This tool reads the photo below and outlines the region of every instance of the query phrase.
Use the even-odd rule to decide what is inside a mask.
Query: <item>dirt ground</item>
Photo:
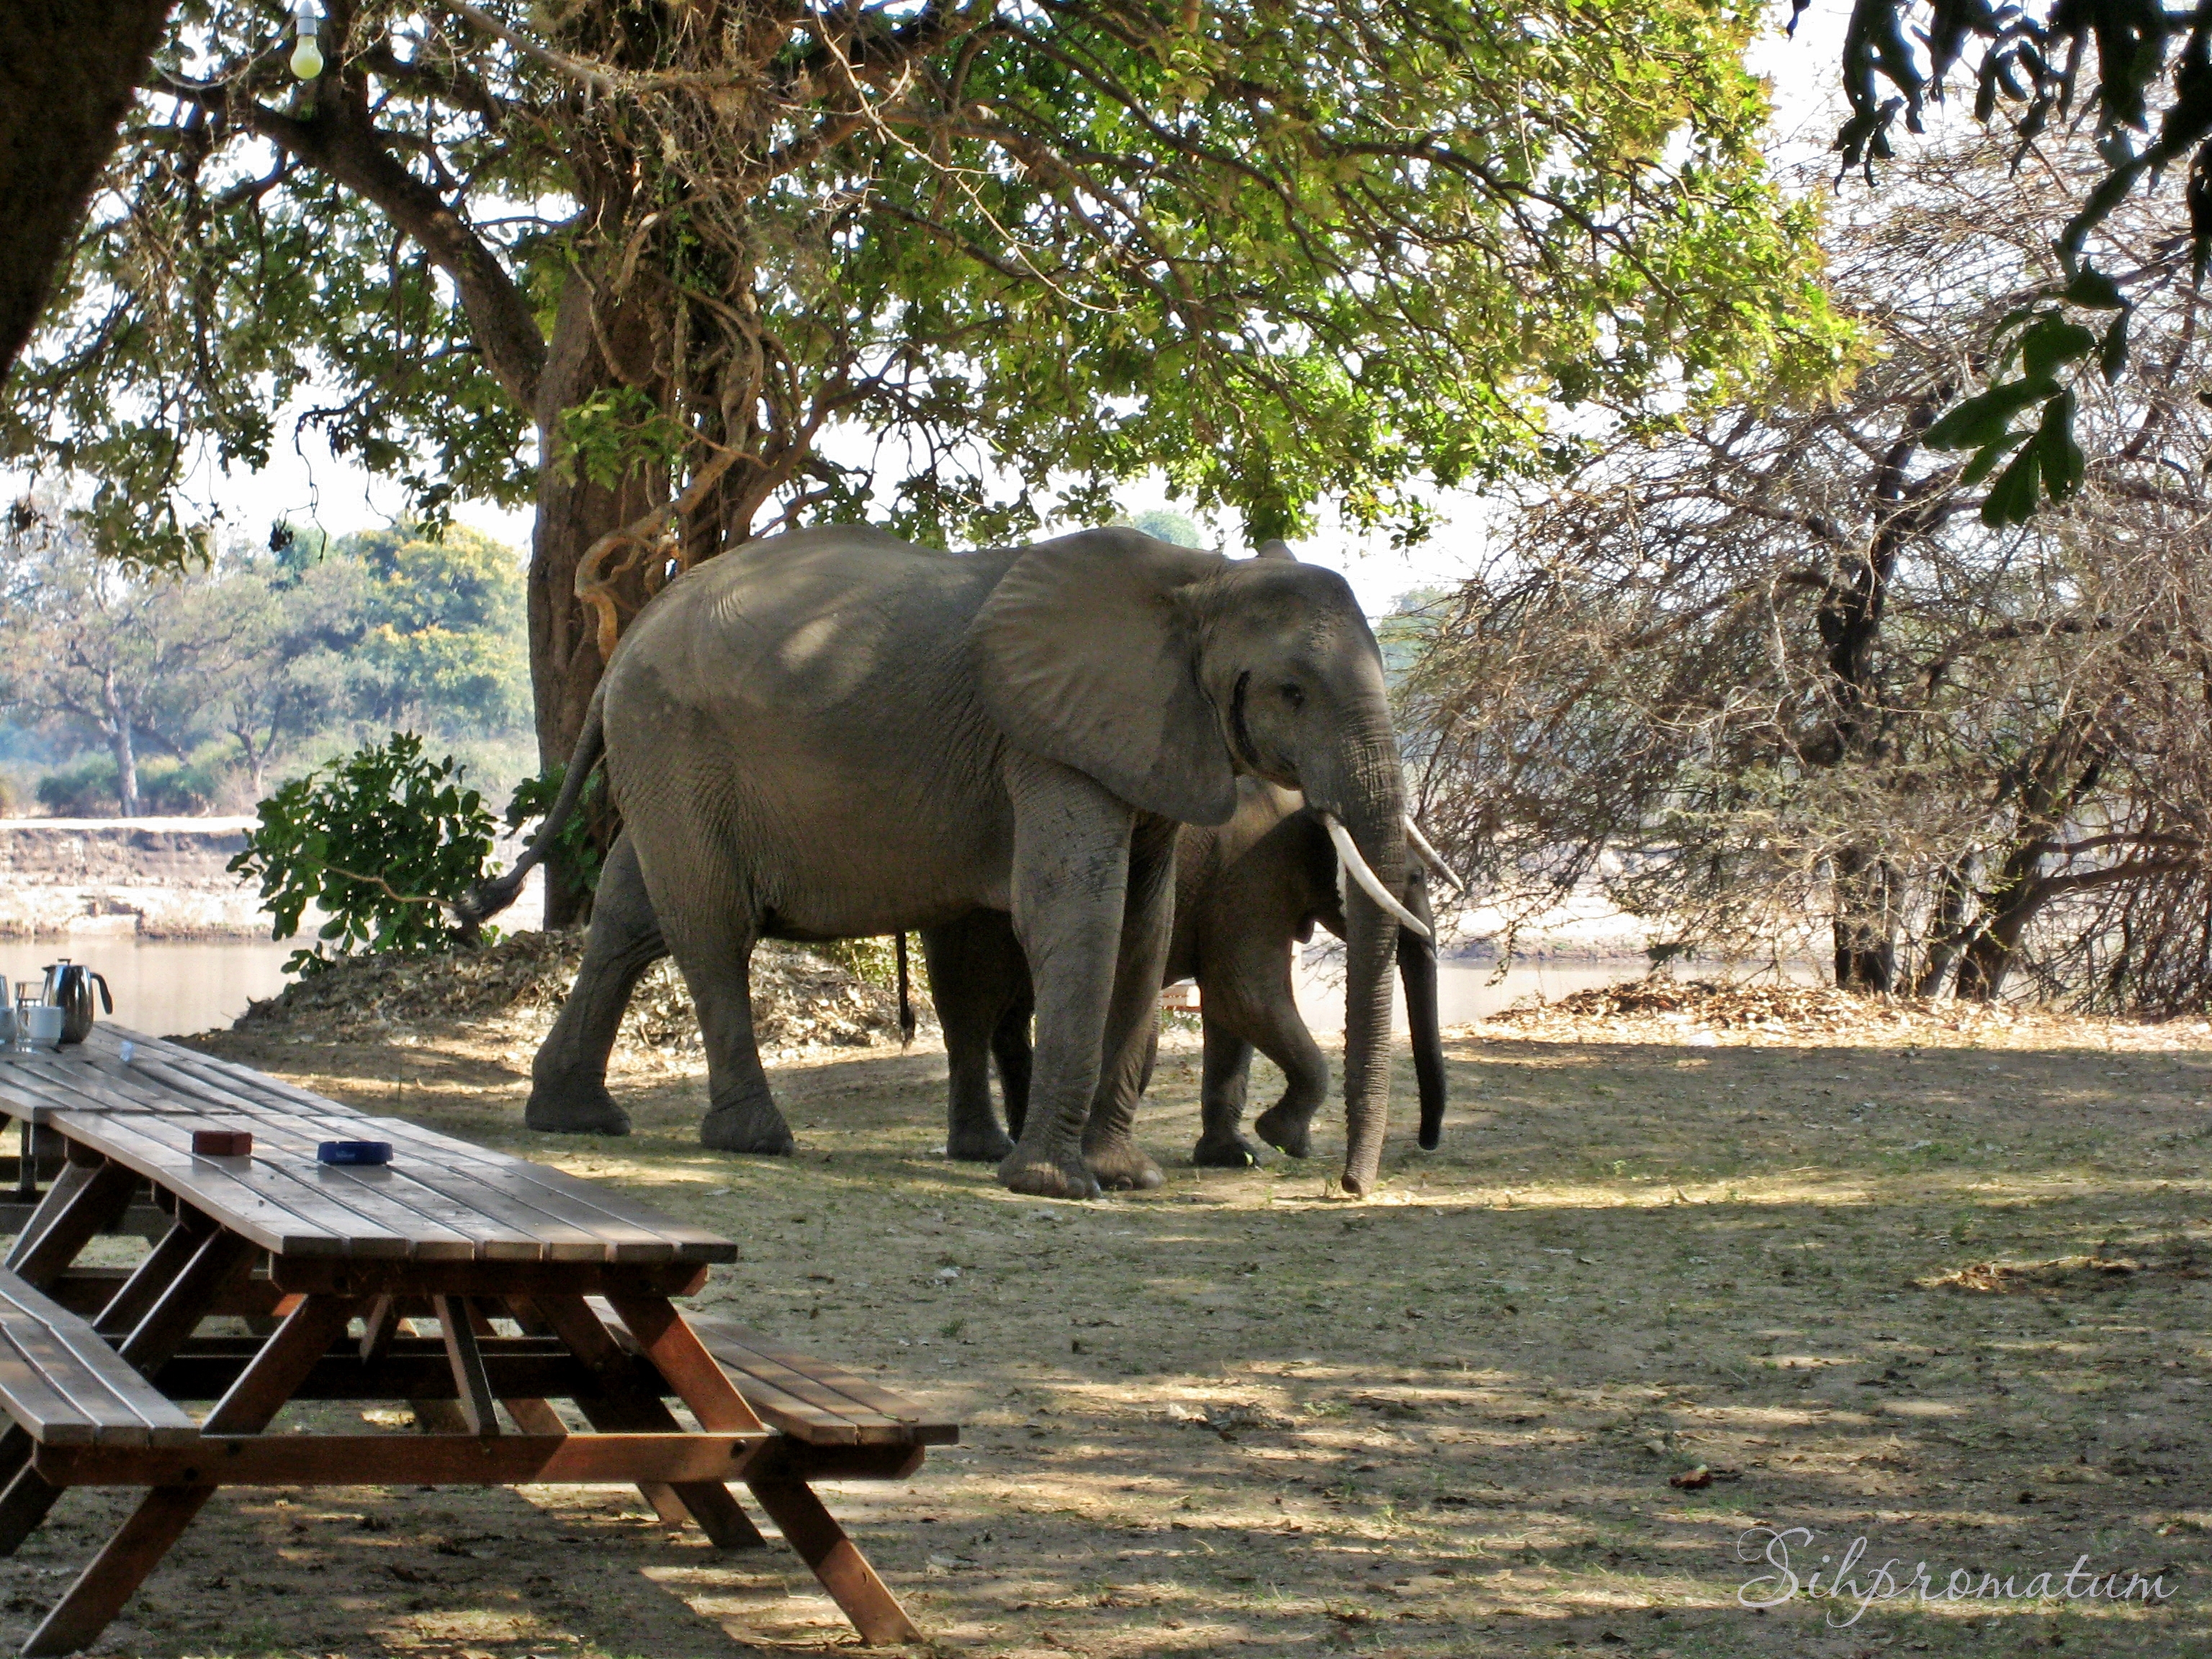
[[[700,1300],[951,1409],[966,1429],[906,1485],[831,1488],[830,1501],[944,1654],[1632,1656],[2191,1655],[2211,1651],[2211,1036],[2203,1029],[1859,1018],[1707,1020],[1691,1012],[1565,1015],[1467,1029],[1449,1042],[1453,1105],[1442,1151],[1413,1149],[1407,1065],[1382,1196],[1355,1206],[1326,1196],[1332,1156],[1234,1173],[1173,1165],[1162,1191],[1081,1205],[1020,1199],[942,1158],[942,1054],[872,1049],[773,1067],[802,1152],[773,1163],[704,1153],[693,1139],[705,1088],[696,1057],[628,1053],[614,1083],[639,1120],[628,1140],[555,1140],[520,1127],[533,1029],[514,1023],[366,1040],[229,1035],[209,1046],[312,1086],[620,1186],[741,1242]],[[102,1643],[102,1653],[162,1655],[682,1656],[815,1651],[853,1639],[791,1555],[716,1555],[695,1532],[668,1534],[632,1492],[562,1488],[223,1492]],[[16,1642],[119,1512],[118,1498],[77,1492],[0,1575],[0,1640]],[[1197,1056],[1185,1037],[1165,1054],[1142,1133],[1164,1163],[1195,1138]],[[1844,1559],[1860,1593],[1904,1589],[1869,1605],[1824,1594]],[[1804,1593],[1789,1599],[1771,1552],[1784,1546]]]

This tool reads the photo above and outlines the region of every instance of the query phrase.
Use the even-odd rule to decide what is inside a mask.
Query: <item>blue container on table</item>
[[[392,1143],[379,1140],[331,1140],[319,1143],[317,1151],[318,1162],[329,1164],[349,1165],[379,1165],[390,1164],[392,1152]]]

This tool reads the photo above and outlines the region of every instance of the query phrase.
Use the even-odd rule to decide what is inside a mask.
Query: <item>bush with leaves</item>
[[[562,855],[547,866],[549,876],[556,869],[565,872],[569,883],[580,896],[596,892],[605,854],[593,830],[594,824],[605,811],[605,774],[596,769],[586,781],[579,805],[553,837],[553,844]],[[535,820],[542,820],[556,802],[565,781],[566,763],[556,763],[544,772],[517,784],[502,818],[507,827],[514,831]]]
[[[470,941],[471,934],[448,918],[446,909],[482,878],[495,841],[495,820],[451,756],[434,763],[424,757],[419,736],[395,731],[386,744],[371,745],[282,787],[257,809],[260,823],[228,869],[258,878],[275,939],[294,938],[311,902],[326,915],[314,948],[296,951],[285,964],[289,972],[315,972],[332,957],[363,949],[380,952],[428,953]]]

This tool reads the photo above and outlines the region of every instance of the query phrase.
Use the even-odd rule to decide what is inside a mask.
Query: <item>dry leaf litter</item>
[[[1518,1003],[1473,1029],[1479,1034],[1559,1040],[1626,1040],[1704,1046],[1832,1040],[1854,1043],[1959,1044],[2032,1041],[2138,1048],[2203,1047],[2212,1024],[2195,1019],[2143,1023],[2094,1019],[2053,1009],[1872,995],[1823,986],[1771,981],[1721,982],[1656,975],[1577,991],[1555,1000]]]
[[[535,1040],[549,1029],[574,981],[583,953],[581,933],[520,932],[483,946],[431,956],[365,955],[338,958],[321,971],[289,984],[276,998],[253,1002],[234,1029],[294,1041],[360,1041],[492,1024],[508,1036]],[[751,1009],[759,1046],[768,1056],[899,1043],[896,991],[865,981],[845,969],[799,946],[763,940],[751,957]],[[673,1054],[696,1052],[702,1044],[691,999],[673,963],[665,957],[647,970],[633,994],[619,1040],[623,1047]],[[916,987],[916,1012],[927,1020],[929,1006]]]

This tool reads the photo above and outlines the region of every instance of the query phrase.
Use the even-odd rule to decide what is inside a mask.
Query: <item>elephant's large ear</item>
[[[984,707],[1013,744],[1085,772],[1139,808],[1184,822],[1211,825],[1226,821],[1236,805],[1233,767],[1213,709],[1198,679],[1193,591],[1228,566],[1223,556],[1107,530],[1042,543],[1020,556],[1000,580],[969,628]]]

